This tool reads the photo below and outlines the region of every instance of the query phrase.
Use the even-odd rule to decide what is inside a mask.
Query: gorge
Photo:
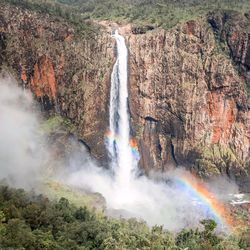
[[[155,170],[164,171],[180,165],[192,170],[205,178],[221,175],[226,175],[238,182],[244,190],[248,190],[249,156],[249,100],[247,93],[249,78],[249,41],[248,37],[249,19],[238,13],[217,12],[209,14],[205,17],[183,23],[167,31],[160,29],[149,31],[144,34],[137,34],[132,27],[125,30],[130,52],[129,61],[129,104],[131,115],[132,136],[136,138],[141,158],[139,164],[146,173]],[[1,67],[10,70],[22,84],[32,90],[46,112],[52,114],[56,111],[73,122],[77,129],[78,136],[86,143],[97,160],[107,162],[104,135],[109,122],[107,116],[109,101],[110,77],[114,60],[113,46],[114,42],[106,30],[92,33],[93,39],[86,38],[81,39],[74,29],[68,24],[60,22],[55,19],[51,22],[49,17],[16,7],[1,4]],[[21,20],[19,24],[14,20]]]
[[[142,218],[152,225],[163,223],[168,230],[177,231],[190,225],[198,225],[201,218],[213,218],[223,230],[233,222],[230,213],[220,200],[212,199],[213,193],[207,190],[215,188],[214,193],[221,193],[221,200],[226,199],[222,190],[216,190],[216,183],[229,192],[238,192],[230,184],[236,182],[242,192],[249,193],[250,183],[250,101],[249,97],[250,71],[250,16],[235,11],[221,10],[209,12],[205,16],[181,22],[169,29],[153,26],[117,23],[105,20],[90,21],[86,30],[79,31],[76,26],[65,19],[34,11],[17,6],[0,3],[0,70],[12,75],[24,89],[29,89],[39,103],[43,116],[47,119],[60,117],[62,132],[51,133],[52,155],[60,163],[58,159],[69,151],[68,139],[77,138],[94,160],[80,166],[74,163],[64,179],[68,184],[102,194],[107,203],[107,215]],[[114,29],[119,29],[119,33],[110,34]],[[224,185],[224,178],[231,180]]]

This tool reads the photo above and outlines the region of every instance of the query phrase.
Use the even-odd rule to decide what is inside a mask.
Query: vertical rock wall
[[[78,129],[78,136],[83,139],[91,149],[92,154],[101,160],[106,159],[106,154],[104,144],[104,136],[105,132],[108,127],[108,107],[110,79],[110,74],[114,60],[114,43],[110,36],[110,34],[100,30],[93,31],[89,30],[79,32],[72,26],[60,19],[15,7],[0,4],[0,68],[10,71],[19,81],[21,85],[32,90],[36,98],[40,101],[42,109],[49,113],[58,113],[70,119]],[[90,26],[90,29],[96,29],[96,26]]]
[[[138,139],[141,157],[140,164],[147,174],[150,170],[164,171],[179,166],[184,166],[197,172],[201,175],[207,177],[224,174],[236,179],[248,189],[250,130],[250,105],[248,96],[250,85],[250,22],[247,17],[234,12],[218,13],[211,13],[206,17],[180,24],[168,31],[157,29],[136,34],[138,29],[130,30],[129,26],[124,27],[129,48],[129,81],[131,121],[134,136]],[[30,88],[47,112],[57,112],[71,120],[78,129],[78,134],[90,148],[93,155],[102,161],[107,158],[104,143],[104,135],[108,125],[108,110],[110,82],[110,75],[114,61],[114,42],[107,31],[89,32],[82,35],[65,21],[25,10],[0,4],[0,66],[14,74],[23,86]]]
[[[133,128],[139,142],[141,154],[141,164],[147,172],[153,169],[165,170],[177,165],[182,165],[193,169],[204,176],[211,176],[225,174],[238,177],[247,176],[249,168],[250,128],[250,104],[247,92],[249,88],[249,74],[250,26],[250,21],[245,17],[236,13],[210,13],[208,17],[181,24],[169,31],[157,30],[138,35],[131,35],[128,39],[130,51],[130,103]]]

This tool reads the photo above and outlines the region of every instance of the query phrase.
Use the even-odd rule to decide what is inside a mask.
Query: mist
[[[131,218],[132,217],[146,221],[149,226],[158,225],[162,225],[167,229],[171,231],[178,231],[184,228],[193,228],[200,227],[200,221],[209,218],[217,220],[205,204],[198,197],[193,195],[190,191],[180,186],[176,180],[186,176],[193,178],[191,174],[182,168],[163,173],[151,173],[150,177],[142,176],[131,179],[129,185],[125,187],[119,185],[116,181],[111,171],[98,166],[96,162],[89,156],[86,150],[82,146],[81,153],[81,164],[78,157],[76,162],[73,157],[68,167],[69,171],[67,171],[60,177],[62,182],[66,183],[71,186],[86,190],[90,192],[97,192],[103,195],[106,201],[106,213],[108,216],[115,217]],[[207,183],[207,187],[219,200],[229,202],[228,192],[219,192],[222,190],[229,190],[234,193],[238,192],[237,186],[225,178],[221,176],[219,184],[216,185]],[[218,231],[228,232],[229,228],[221,221],[217,221],[218,225]]]
[[[58,161],[61,166],[59,170],[54,172],[52,178],[58,180],[64,184],[91,192],[98,192],[105,198],[106,204],[106,210],[105,212],[108,216],[129,218],[133,217],[144,220],[151,226],[158,224],[172,231],[177,231],[186,227],[195,227],[199,226],[199,221],[205,218],[211,218],[211,213],[204,204],[187,190],[179,185],[176,181],[184,176],[190,176],[190,173],[181,168],[165,173],[151,173],[150,177],[142,176],[130,179],[129,184],[125,187],[120,185],[115,179],[112,172],[99,165],[89,154],[87,149],[80,143],[76,139],[71,139],[75,149],[70,155],[67,155],[68,159],[52,159],[49,154],[49,145],[46,144],[46,139],[44,135],[41,131],[41,121],[38,110],[30,92],[17,87],[17,83],[9,76],[0,80],[0,136],[1,140],[0,147],[0,180],[4,179],[8,184],[17,187],[34,188],[40,184],[46,174],[46,164],[58,166]],[[228,192],[233,193],[238,193],[237,186],[224,178],[220,178],[218,186],[218,180],[213,181],[208,187],[219,200],[227,201]],[[225,229],[225,225],[219,225],[220,228]]]
[[[18,87],[16,81],[10,76],[8,75],[1,79],[0,80],[0,160],[0,165],[1,169],[0,174],[0,179],[15,187],[32,188],[41,176],[41,167],[46,155],[43,146],[43,138],[39,129],[39,119],[37,115],[36,105],[33,100],[31,93]]]

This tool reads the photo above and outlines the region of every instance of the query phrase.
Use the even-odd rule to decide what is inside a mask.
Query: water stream
[[[125,187],[129,185],[131,178],[133,178],[133,171],[137,165],[137,161],[133,155],[132,149],[130,145],[130,117],[128,107],[128,50],[126,46],[125,40],[123,36],[119,35],[117,30],[113,35],[116,41],[117,51],[117,59],[113,67],[111,78],[110,100],[109,121],[108,151],[110,155],[111,161],[111,165],[113,169],[115,175],[115,179],[118,185]]]

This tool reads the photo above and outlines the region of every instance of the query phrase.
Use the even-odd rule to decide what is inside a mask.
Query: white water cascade
[[[130,136],[130,118],[128,104],[128,51],[126,46],[124,37],[119,35],[117,30],[113,36],[115,38],[117,46],[117,58],[112,71],[111,79],[109,121],[109,132],[106,136],[106,144],[110,157],[113,174],[108,170],[99,167],[89,161],[84,160],[83,168],[70,175],[68,183],[74,185],[78,185],[94,193],[100,193],[105,198],[107,211],[106,212],[108,216],[121,216],[127,218],[137,218],[145,220],[150,225],[161,225],[170,230],[176,231],[188,226],[196,227],[201,219],[213,217],[214,216],[207,204],[202,202],[193,189],[191,184],[185,180],[193,180],[196,186],[196,181],[189,173],[182,169],[171,170],[165,173],[151,173],[151,179],[144,175],[136,176],[137,164],[139,154],[136,144]]]
[[[128,186],[130,181],[132,177],[133,170],[137,164],[136,159],[133,157],[132,150],[129,144],[130,136],[130,125],[129,121],[130,119],[128,107],[128,51],[126,46],[124,37],[118,34],[116,30],[113,36],[116,40],[117,48],[117,59],[113,67],[111,78],[110,102],[109,121],[109,127],[110,133],[108,139],[108,150],[110,154],[111,160],[111,164],[115,175],[115,179],[118,185],[122,187]]]

